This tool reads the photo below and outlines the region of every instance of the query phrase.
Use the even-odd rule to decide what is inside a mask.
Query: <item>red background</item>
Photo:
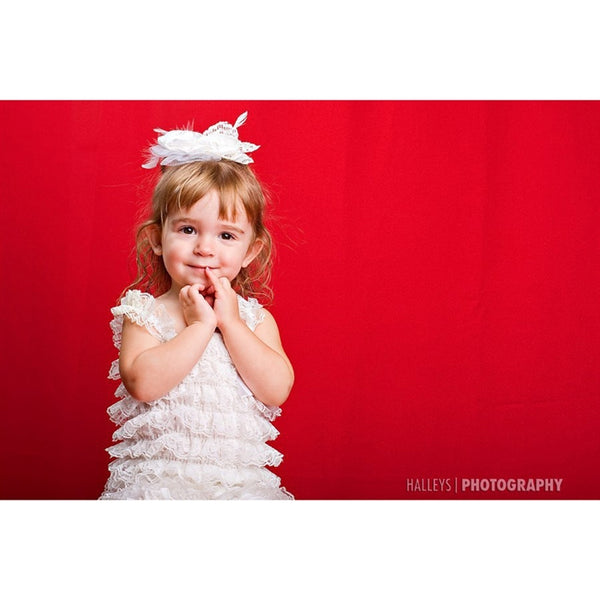
[[[135,101],[0,102],[2,225],[1,263],[3,333],[0,497],[18,499],[94,499],[103,491],[113,428],[104,410],[112,402],[115,383],[105,378],[115,354],[108,325],[111,307],[132,276],[130,254],[137,215],[150,194],[152,175],[141,169],[142,151],[154,140],[153,127],[172,129],[192,122],[199,131],[221,119],[232,123],[243,110],[250,111],[239,137],[262,145],[255,155],[255,170],[271,191],[276,219],[271,223],[278,249],[274,280],[275,302],[272,308],[296,371],[297,383],[276,424],[282,435],[272,444],[286,455],[277,472],[297,499],[506,498],[600,498],[599,315],[600,104],[596,102],[465,102]],[[410,493],[407,478],[563,478],[561,493]]]

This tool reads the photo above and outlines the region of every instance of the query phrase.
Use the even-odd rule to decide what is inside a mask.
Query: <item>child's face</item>
[[[242,268],[248,266],[260,251],[262,243],[254,238],[253,229],[244,212],[239,210],[235,220],[224,220],[219,217],[219,196],[213,189],[197,202],[188,210],[170,214],[167,218],[162,231],[160,243],[153,246],[154,252],[162,256],[166,269],[172,279],[172,289],[179,290],[183,286],[199,283],[207,287],[210,285],[205,270],[208,266],[217,277],[226,277],[230,282],[236,277]]]

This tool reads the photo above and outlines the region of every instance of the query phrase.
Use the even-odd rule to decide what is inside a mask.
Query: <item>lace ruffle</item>
[[[224,499],[258,499],[293,500],[293,496],[280,486],[280,478],[267,469],[250,466],[231,468],[204,463],[186,462],[161,459],[150,460],[116,459],[110,465],[111,474],[101,499]]]
[[[115,492],[105,491],[99,499],[104,500],[294,500],[294,497],[283,488],[268,488],[258,485],[247,485],[230,488],[217,484],[213,486],[205,485],[199,489],[182,486],[179,479],[151,485],[145,482],[129,486],[125,489]]]
[[[279,434],[278,430],[270,423],[264,419],[253,416],[243,412],[220,412],[182,405],[160,410],[146,411],[125,421],[123,425],[113,433],[113,442],[136,438],[152,439],[168,431],[175,431],[207,437],[212,436],[259,442],[274,440]]]
[[[153,439],[142,439],[136,442],[125,441],[106,449],[111,456],[119,458],[161,458],[200,461],[225,466],[279,466],[284,455],[266,444],[257,444],[243,440],[207,438],[176,432],[170,432]]]
[[[229,487],[240,486],[246,484],[259,484],[265,486],[280,486],[280,478],[268,469],[251,466],[226,467],[204,462],[169,460],[164,458],[139,460],[118,458],[111,462],[109,469],[111,473],[110,485],[113,489],[144,480],[149,483],[160,482],[162,478],[180,478],[184,481],[198,484],[221,485]]]
[[[281,412],[280,408],[266,406],[252,395],[237,393],[243,384],[239,377],[226,387],[222,385],[223,381],[215,383],[191,381],[187,378],[162,398],[150,403],[142,403],[132,398],[121,382],[114,394],[121,400],[108,407],[107,412],[111,420],[117,425],[121,425],[130,418],[149,411],[174,411],[180,406],[188,406],[215,412],[234,413],[246,413],[249,418],[267,419],[272,422]]]

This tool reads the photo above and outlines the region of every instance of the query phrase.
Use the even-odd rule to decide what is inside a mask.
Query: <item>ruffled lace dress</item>
[[[272,423],[282,409],[269,407],[257,400],[241,379],[234,366],[220,334],[215,332],[200,360],[180,383],[160,399],[147,403],[133,400],[121,382],[115,393],[120,400],[108,408],[109,417],[118,427],[113,435],[114,445],[106,450],[113,459],[109,464],[110,475],[100,499],[294,499],[280,484],[280,479],[266,467],[278,466],[284,456],[266,443],[280,434]],[[149,294],[134,290],[127,292],[120,305],[112,309],[113,319],[111,323],[114,344],[120,351],[123,316],[144,327],[162,343],[176,336],[174,324],[166,309]],[[246,300],[238,296],[240,314],[252,331],[263,319],[260,305],[255,299]],[[109,378],[120,379],[118,359],[111,366]]]

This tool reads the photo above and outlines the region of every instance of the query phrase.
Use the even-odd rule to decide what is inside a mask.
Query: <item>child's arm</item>
[[[264,309],[265,319],[256,328],[253,333],[239,315],[237,296],[226,277],[218,278],[207,268],[207,273],[214,288],[214,310],[223,339],[234,364],[240,375],[257,399],[270,406],[279,406],[285,402],[291,390],[294,379],[293,368],[283,349],[275,320],[269,312]]]
[[[200,293],[199,285],[183,287],[178,298],[183,310],[186,326],[182,331],[169,341],[162,343],[153,336],[143,327],[132,322],[124,318],[119,363],[120,376],[125,387],[134,398],[143,402],[149,402],[158,399],[178,384],[191,370],[201,357],[216,327],[216,316],[209,304]]]

